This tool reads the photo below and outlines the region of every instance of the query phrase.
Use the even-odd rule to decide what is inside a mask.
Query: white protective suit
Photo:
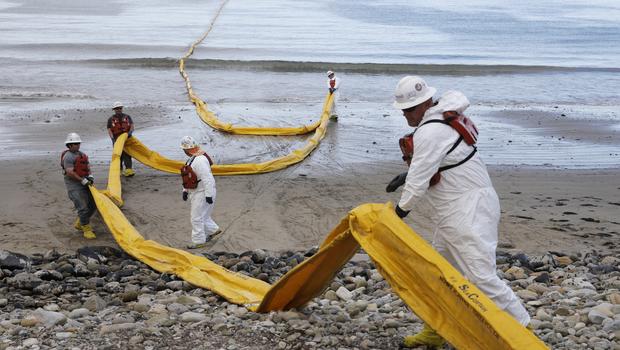
[[[340,80],[335,74],[333,79],[329,79],[327,80],[327,84],[328,88],[332,88],[332,81],[334,81],[333,86],[335,90],[333,93],[333,105],[331,111],[331,116],[336,116],[338,115],[337,108],[337,103],[339,100],[340,94],[339,92]]]
[[[420,127],[414,134],[414,152],[398,207],[406,211],[410,211],[425,194],[436,211],[433,247],[467,278],[486,294],[500,307],[515,317],[517,321],[524,325],[529,323],[530,317],[517,296],[496,274],[496,252],[500,214],[499,200],[485,166],[477,152],[466,162],[456,167],[441,172],[441,179],[437,185],[429,188],[429,182],[440,166],[455,164],[466,158],[473,151],[473,147],[461,142],[448,156],[447,153],[460,136],[451,126],[440,123],[430,123]],[[462,93],[455,91],[448,91],[438,101],[436,105],[427,110],[420,124],[433,119],[443,120],[442,112],[453,110],[462,113],[469,105],[469,101]]]
[[[216,191],[215,182],[208,159],[203,155],[190,157],[186,164],[190,164],[199,181],[196,189],[183,189],[189,193],[189,198],[191,205],[192,243],[197,244],[204,243],[209,236],[219,230],[219,226],[215,223],[211,217],[215,203],[216,197]],[[212,204],[206,203],[206,197],[210,197],[214,200]]]

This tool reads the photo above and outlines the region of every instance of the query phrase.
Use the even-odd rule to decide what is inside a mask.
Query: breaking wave
[[[426,75],[453,75],[457,76],[474,75],[485,75],[554,72],[620,72],[620,68],[602,68],[520,65],[479,65],[457,64],[427,64],[351,63],[318,62],[296,61],[262,60],[252,60],[248,61],[238,60],[196,59],[187,59],[186,63],[187,69],[219,69],[226,70],[230,69],[284,72],[322,72],[327,68],[343,72],[366,74],[400,74],[413,72]],[[77,61],[87,64],[108,65],[118,67],[136,67],[169,68],[178,66],[178,59],[169,58],[123,58],[119,59],[94,59]]]
[[[63,92],[51,92],[29,91],[14,91],[4,92],[0,91],[0,99],[95,99],[95,97],[90,95],[77,93]]]

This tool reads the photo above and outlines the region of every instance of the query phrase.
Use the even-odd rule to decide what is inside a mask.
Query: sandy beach
[[[349,210],[363,203],[397,201],[400,193],[389,194],[384,191],[385,185],[396,174],[405,170],[392,140],[365,140],[371,152],[361,152],[354,163],[343,163],[336,148],[347,141],[347,124],[356,117],[353,115],[329,126],[327,136],[317,150],[305,161],[281,171],[259,175],[217,177],[218,197],[214,218],[225,232],[204,251],[240,252],[259,248],[271,251],[298,250],[318,245]],[[76,124],[86,141],[83,148],[95,160],[93,165],[97,188],[105,188],[111,146],[104,136],[104,122],[109,110],[99,109],[51,110],[24,114],[22,120],[13,117],[3,126],[18,137],[25,135],[13,154],[18,159],[2,159],[0,186],[3,199],[0,205],[0,249],[26,253],[44,253],[52,248],[67,253],[85,245],[116,245],[97,214],[93,226],[99,237],[94,241],[87,241],[70,226],[75,215],[67,196],[58,164],[64,134]],[[572,254],[588,250],[617,253],[620,247],[620,224],[617,215],[620,203],[617,199],[620,184],[617,169],[575,170],[495,165],[488,167],[501,201],[500,247],[528,253],[560,252]],[[158,172],[136,163],[137,176],[122,181],[125,204],[123,211],[132,224],[147,238],[175,247],[183,247],[190,239],[189,206],[180,199],[180,179],[176,176]],[[136,135],[149,135],[148,130],[182,130],[199,122],[191,108],[144,105],[128,109],[138,124]],[[207,131],[205,146],[220,163],[236,158],[224,149],[240,144],[232,140],[240,137]],[[405,220],[426,239],[431,239],[430,210],[424,203]],[[181,152],[175,150],[176,139],[166,142],[149,137],[142,142],[168,156],[183,160]],[[266,143],[270,151],[264,157],[284,152],[288,141]],[[571,127],[587,127],[587,121],[578,126],[574,121]],[[296,142],[303,142],[303,137],[295,137]],[[21,151],[27,162],[19,158]]]

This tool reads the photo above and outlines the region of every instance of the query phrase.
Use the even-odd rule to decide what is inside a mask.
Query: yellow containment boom
[[[196,47],[208,36],[227,1],[223,1],[212,19],[206,32],[197,40],[192,44],[186,53],[179,61],[179,72],[185,82],[186,88],[190,101],[195,105],[196,111],[201,120],[213,128],[225,132],[233,134],[258,135],[299,135],[309,133],[313,131],[321,125],[321,119],[315,122],[307,125],[303,125],[295,127],[263,127],[241,126],[235,126],[230,123],[226,123],[219,120],[215,114],[209,110],[207,103],[202,100],[193,90],[189,77],[185,69],[185,62],[193,53]],[[333,100],[328,99],[325,106],[329,114],[333,104]]]
[[[259,312],[266,312],[300,307],[323,292],[336,274],[361,246],[368,254],[393,289],[416,314],[458,349],[522,349],[527,350],[546,349],[544,343],[507,313],[500,309],[474,285],[467,280],[395,214],[391,204],[364,204],[351,211],[327,237],[316,254],[295,267],[272,286],[262,281],[226,269],[203,257],[147,240],[135,229],[109,197],[120,193],[120,172],[112,170],[120,168],[121,144],[127,140],[127,145],[134,144],[155,169],[166,168],[175,169],[181,162],[166,160],[143,145],[134,137],[128,139],[123,135],[116,141],[110,174],[117,178],[109,181],[109,187],[105,194],[97,190],[94,186],[90,188],[101,216],[121,248],[132,256],[160,272],[172,273],[197,286],[211,290],[229,301]]]
[[[121,248],[130,255],[158,271],[174,274],[197,286],[211,290],[217,293],[233,303],[252,306],[259,303],[270,286],[263,281],[232,272],[218,265],[203,257],[193,255],[185,251],[165,246],[153,241],[145,239],[131,224],[116,205],[104,194],[91,185],[90,189],[98,209],[105,223]]]
[[[474,285],[465,279],[422,238],[394,214],[391,204],[365,204],[354,209],[328,236],[317,253],[294,268],[272,286],[260,280],[230,271],[201,256],[196,256],[182,250],[171,248],[143,238],[110,199],[91,186],[91,190],[101,216],[121,248],[132,256],[160,272],[172,273],[197,286],[209,289],[233,303],[244,305],[259,312],[288,309],[301,306],[320,294],[329,284],[335,275],[361,246],[369,255],[393,289],[416,314],[458,349],[546,349],[545,344],[508,314],[500,309]]]
[[[302,161],[316,148],[325,135],[327,126],[329,123],[329,111],[328,107],[332,102],[334,96],[328,93],[324,104],[319,127],[315,129],[314,135],[301,147],[292,151],[289,154],[260,163],[226,164],[214,164],[211,169],[214,175],[237,175],[254,174],[270,172],[282,169]],[[134,135],[124,143],[124,151],[142,163],[152,168],[162,171],[175,174],[179,174],[184,162],[167,159],[158,153],[145,147]],[[117,141],[119,144],[120,138]]]

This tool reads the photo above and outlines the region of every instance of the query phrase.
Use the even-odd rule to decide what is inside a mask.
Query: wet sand
[[[304,249],[318,244],[349,210],[363,203],[397,201],[400,193],[388,194],[383,189],[392,177],[405,169],[393,139],[371,139],[372,130],[368,130],[367,149],[348,150],[338,145],[347,143],[351,135],[342,129],[356,122],[345,117],[329,126],[327,136],[316,151],[303,162],[278,172],[259,175],[216,177],[218,196],[214,218],[225,232],[205,250],[238,252],[260,248],[268,250]],[[83,148],[93,159],[97,188],[105,188],[111,146],[104,136],[107,111],[103,109],[36,112],[24,120],[4,124],[5,134],[27,135],[25,141],[10,146],[11,152],[0,159],[2,174],[0,178],[0,248],[23,253],[43,253],[50,249],[68,252],[85,245],[116,245],[97,214],[93,222],[98,239],[86,242],[72,227],[75,214],[66,192],[57,160],[66,132],[76,125],[83,138],[93,142],[85,142]],[[508,166],[490,166],[490,173],[501,200],[500,246],[530,253],[552,251],[575,253],[592,249],[603,252],[620,252],[620,211],[618,169],[574,170]],[[183,247],[190,238],[189,205],[181,200],[179,176],[161,173],[136,163],[137,176],[122,180],[125,205],[122,211],[145,237],[175,247]],[[254,137],[243,139],[247,145],[232,140],[236,137],[215,132],[200,123],[190,107],[177,108],[148,105],[131,107],[127,111],[139,122],[137,134],[151,148],[176,159],[183,159],[182,153],[176,149],[177,133],[188,132],[188,122],[193,133],[201,134],[206,148],[211,148],[217,162],[228,163],[262,152],[253,147]],[[421,235],[430,240],[430,208],[423,203],[405,220]],[[261,141],[260,145],[268,150],[260,157],[267,158],[275,154],[285,154],[291,144],[303,142],[304,136],[275,141]],[[243,152],[231,153],[227,148],[243,146]],[[358,152],[358,157],[349,157],[351,152]]]

